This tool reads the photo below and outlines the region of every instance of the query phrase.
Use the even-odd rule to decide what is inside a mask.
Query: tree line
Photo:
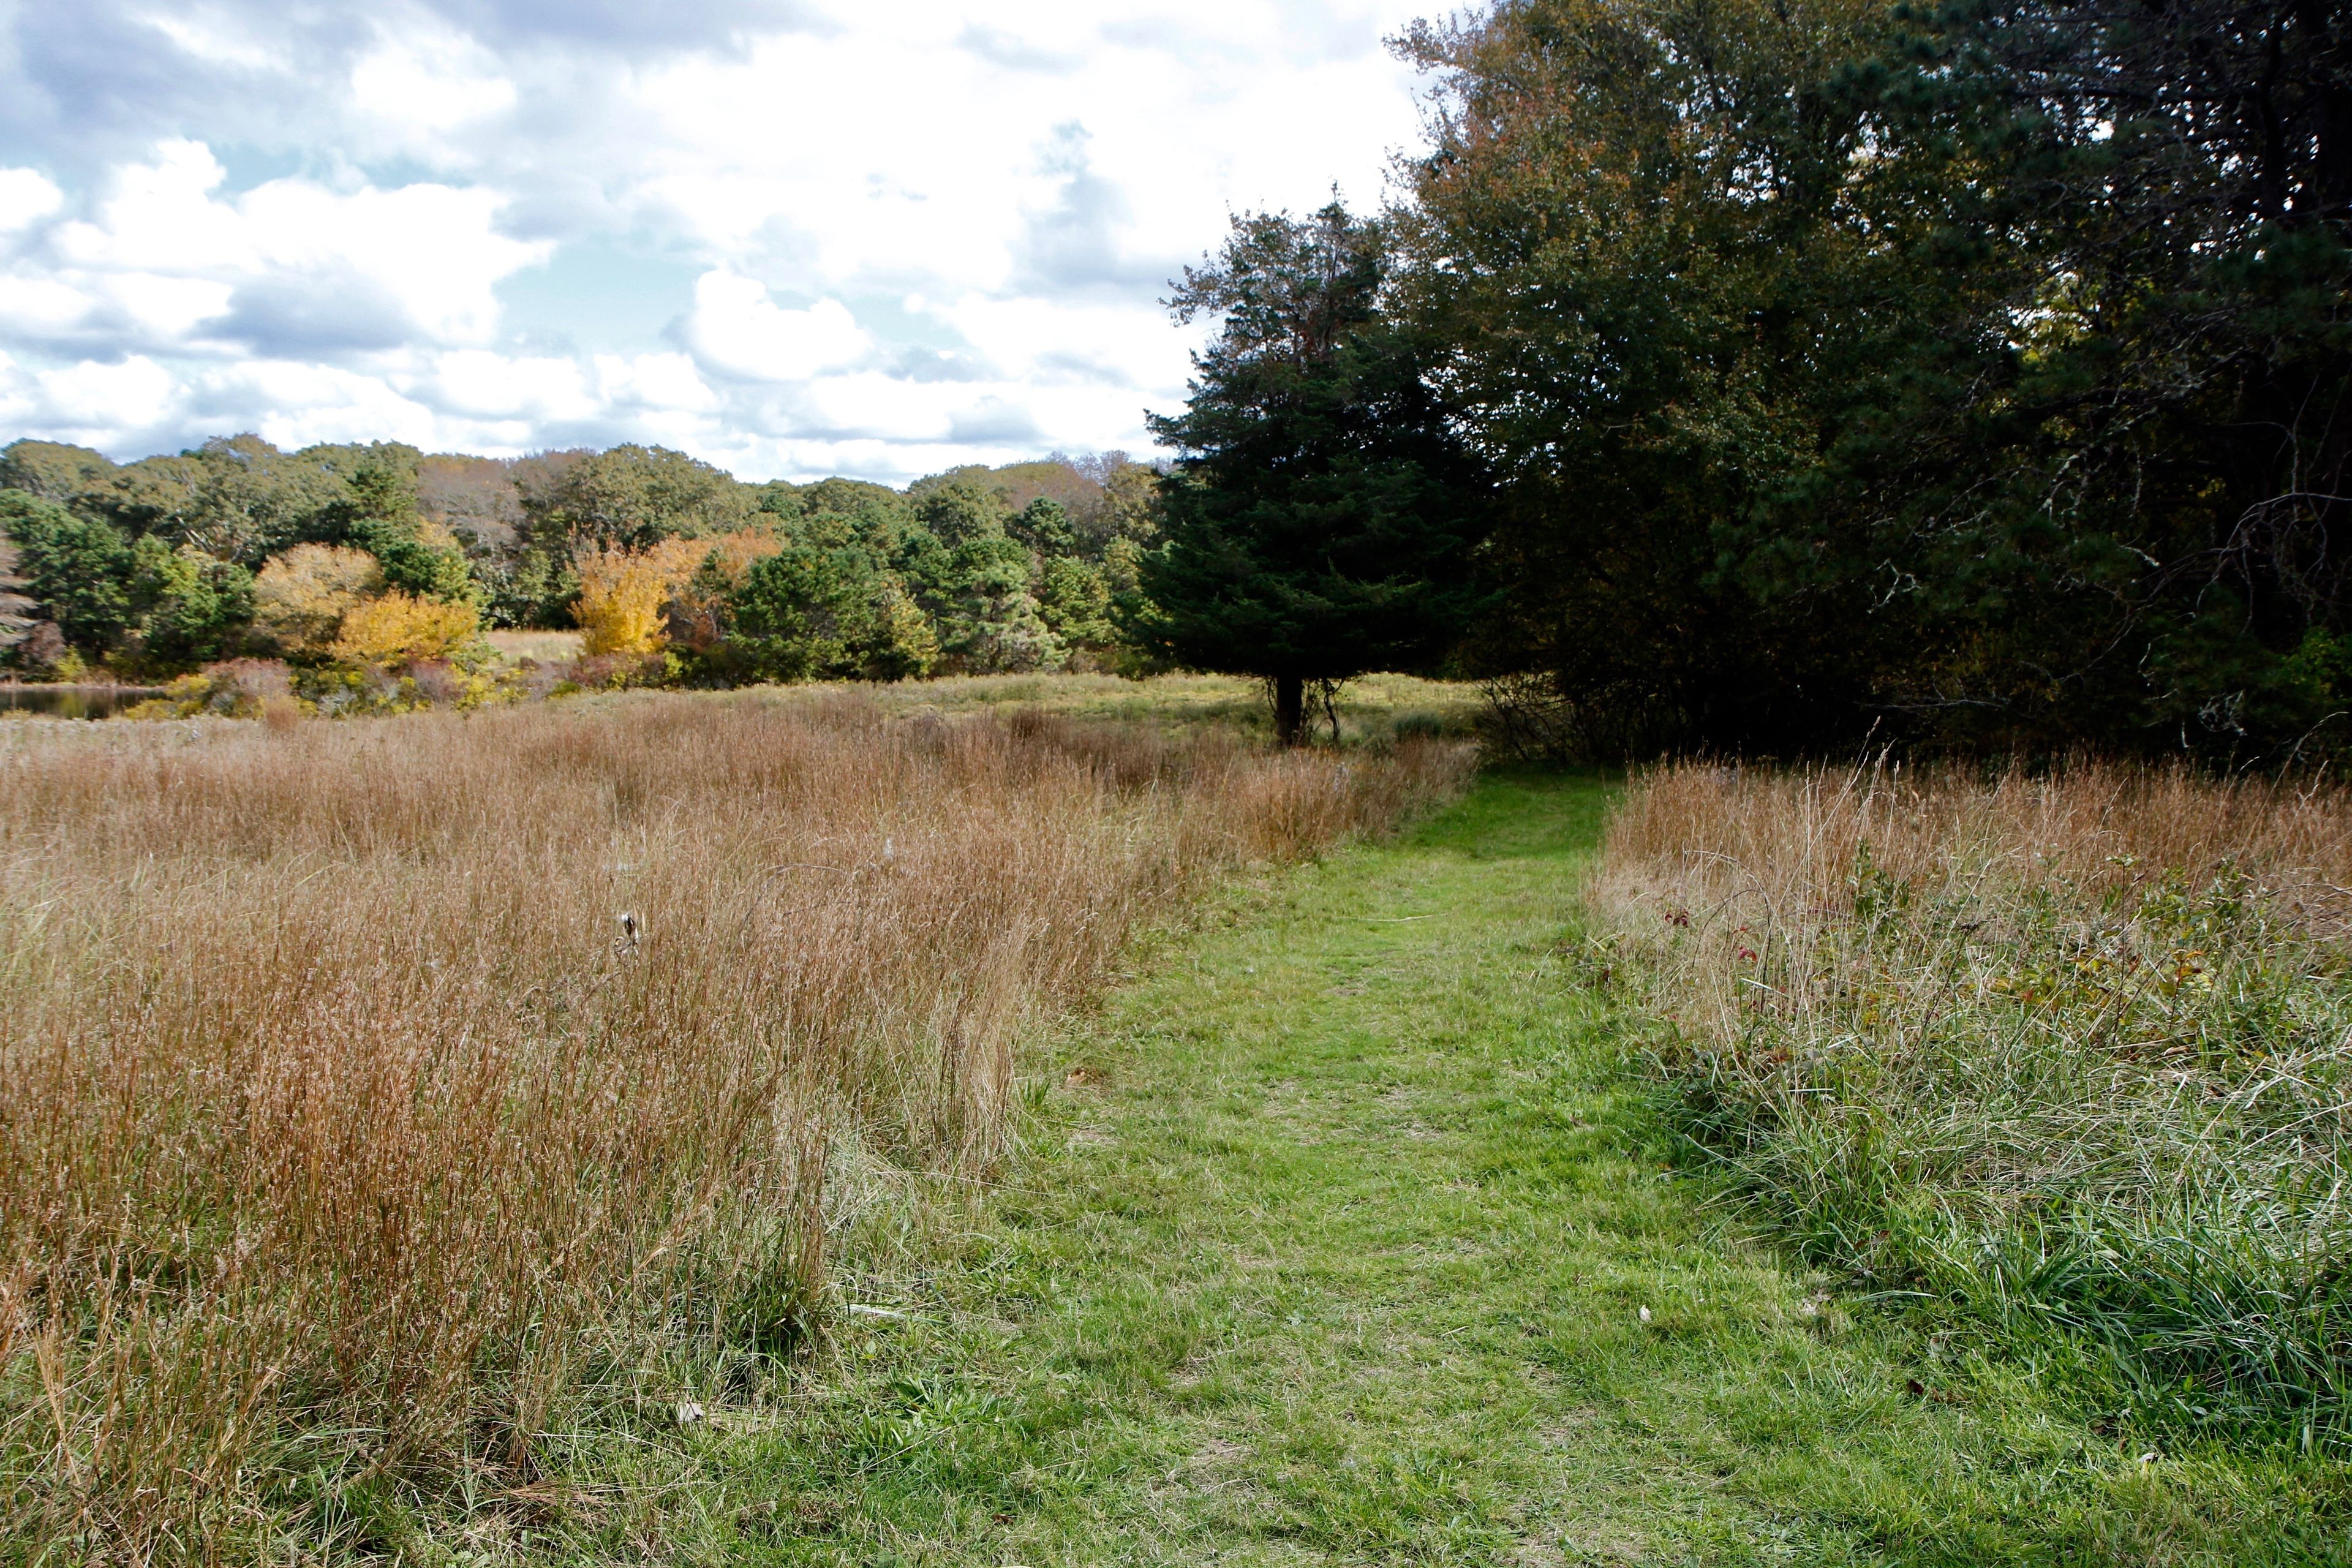
[[[1491,679],[1504,720],[1531,742],[1607,757],[1693,749],[1804,752],[1875,740],[1932,747],[2049,752],[2082,744],[2249,759],[2338,752],[2352,735],[2352,590],[2344,531],[2352,411],[2352,38],[2343,8],[2301,0],[1893,5],[1851,0],[1508,0],[1397,41],[1435,79],[1427,145],[1400,165],[1404,192],[1381,214],[1247,215],[1171,302],[1219,322],[1185,411],[1158,426],[1181,454],[1165,497],[1168,536],[1142,573],[1178,655],[1234,665],[1229,633],[1279,650],[1258,668],[1295,685],[1418,658]],[[1262,616],[1302,634],[1288,643],[1254,627]]]
[[[401,444],[322,445],[286,453],[250,435],[120,466],[85,448],[24,439],[0,450],[0,524],[12,552],[0,639],[19,678],[157,679],[215,661],[252,656],[383,670],[481,657],[484,628],[581,627],[601,679],[698,683],[1108,668],[1122,656],[1109,615],[1151,535],[1156,471],[1118,455],[952,470],[900,490],[848,479],[751,485],[677,451],[636,445],[500,460],[424,453]]]

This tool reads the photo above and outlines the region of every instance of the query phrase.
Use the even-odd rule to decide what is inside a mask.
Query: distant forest
[[[1133,589],[1136,558],[1150,541],[1156,470],[1116,454],[952,470],[899,490],[852,479],[748,484],[680,452],[639,445],[501,459],[425,453],[396,444],[318,446],[288,454],[250,435],[119,466],[88,448],[23,439],[0,451],[0,522],[12,544],[0,641],[20,678],[158,679],[226,659],[268,658],[357,673],[477,659],[483,628],[581,627],[596,683],[701,683],[1108,668],[1121,657],[1110,619],[1113,596]]]

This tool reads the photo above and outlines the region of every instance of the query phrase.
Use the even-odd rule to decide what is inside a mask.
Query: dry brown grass
[[[1669,765],[1637,777],[1608,831],[1597,897],[1615,936],[1611,963],[1671,1022],[1657,1058],[1728,1177],[1823,1262],[1990,1327],[1996,1342],[2042,1366],[2075,1365],[2087,1386],[2144,1420],[2352,1440],[2352,792],[2088,763],[2044,774]]]
[[[1605,851],[1611,898],[1676,901],[1685,908],[1740,909],[1786,921],[1844,912],[1858,852],[1866,842],[1873,865],[1899,881],[1923,886],[1998,884],[2021,890],[2061,883],[2095,895],[2138,885],[2168,869],[2201,884],[2225,865],[2256,868],[2309,919],[2337,928],[2352,904],[2352,796],[2336,785],[2288,786],[2260,779],[2217,780],[2186,771],[2089,762],[2045,774],[1883,768],[1790,770],[1694,763],[1660,767],[1637,777],[1609,827]]]
[[[2203,889],[2225,868],[2260,877],[2272,910],[2317,936],[2352,931],[2352,791],[2089,761],[2047,773],[1881,767],[1790,769],[1704,763],[1664,765],[1637,775],[1608,826],[1597,896],[1614,919],[1646,942],[1673,931],[1683,1010],[1716,1031],[1738,1031],[1741,1008],[1763,1002],[1736,954],[1751,952],[1750,964],[1805,963],[1815,936],[1851,917],[1864,855],[1873,877],[1917,899],[2003,903],[2043,892],[2087,906],[2129,897],[2169,879]],[[1807,973],[1779,990],[1777,1005],[1807,1006],[1821,977]]]
[[[822,1287],[825,1162],[845,1137],[910,1163],[982,1170],[1003,1146],[1016,1037],[1034,1016],[1083,993],[1132,934],[1223,866],[1297,856],[1390,821],[1461,783],[1459,749],[1408,746],[1385,763],[1266,755],[1222,738],[1076,726],[1034,714],[893,721],[855,699],[794,704],[650,697],[605,704],[344,723],[15,727],[0,743],[0,1491],[13,1545],[113,1560],[233,1559],[257,1548],[290,1475],[445,1472],[465,1454],[509,1488],[532,1480],[534,1444],[593,1368],[629,1364],[662,1338],[693,1331],[771,1349],[791,1341]]]

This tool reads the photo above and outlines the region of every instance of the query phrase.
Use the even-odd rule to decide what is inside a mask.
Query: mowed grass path
[[[1469,800],[1403,840],[1277,878],[1220,926],[1165,946],[1138,981],[1061,1038],[1062,1059],[1032,1108],[1027,1151],[964,1212],[960,1238],[908,1251],[922,1267],[841,1281],[856,1311],[780,1410],[718,1418],[633,1449],[638,1486],[573,1548],[677,1561],[887,1564],[2253,1562],[2328,1561],[2341,1548],[2290,1480],[2218,1460],[2122,1454],[1987,1369],[1944,1369],[1895,1327],[1711,1223],[1696,1182],[1679,1173],[1608,1005],[1578,988],[1566,946],[1605,797],[1592,783],[1488,779]]]

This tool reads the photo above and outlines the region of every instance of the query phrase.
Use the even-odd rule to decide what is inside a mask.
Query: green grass
[[[2143,1459],[1991,1363],[1961,1365],[1712,1220],[1696,1181],[1668,1167],[1659,1104],[1633,1061],[1626,1020],[1575,982],[1580,888],[1607,792],[1591,781],[1489,777],[1467,801],[1397,845],[1356,850],[1238,893],[1219,921],[1159,947],[1100,1010],[1039,1047],[1024,1151],[992,1188],[953,1202],[877,1204],[856,1243],[869,1267],[839,1274],[833,1337],[760,1400],[708,1367],[548,1452],[551,1473],[527,1501],[486,1497],[439,1539],[501,1557],[782,1564],[2305,1563],[2352,1557],[2340,1468],[2191,1449]],[[667,1414],[683,1396],[711,1411],[683,1427]]]

